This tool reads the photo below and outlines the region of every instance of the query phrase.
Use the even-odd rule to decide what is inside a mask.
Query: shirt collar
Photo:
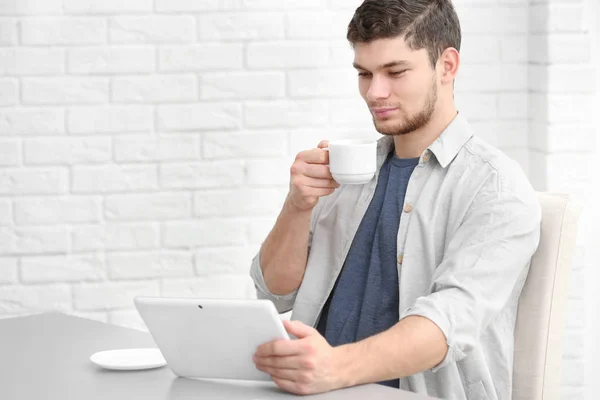
[[[459,113],[455,117],[447,127],[433,143],[429,146],[425,152],[430,151],[434,154],[438,162],[442,168],[446,168],[456,156],[460,150],[473,135],[473,133],[466,119]],[[384,136],[378,140],[378,165],[381,165],[387,156],[394,147],[394,143],[393,136]]]

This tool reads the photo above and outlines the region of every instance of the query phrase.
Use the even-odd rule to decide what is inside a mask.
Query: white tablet
[[[271,380],[270,375],[256,369],[252,358],[258,346],[271,340],[290,339],[271,300],[243,300],[136,297],[133,302],[173,373],[180,377],[222,379]]]

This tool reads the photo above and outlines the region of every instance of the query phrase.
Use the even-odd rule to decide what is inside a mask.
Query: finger
[[[329,144],[329,141],[327,140],[322,140],[318,145],[317,147],[321,149],[328,148]]]
[[[305,163],[303,164],[299,164],[296,172],[302,175],[314,178],[332,180],[333,178],[329,169],[327,165]]]
[[[319,335],[319,333],[316,329],[297,320],[293,321],[284,320],[283,323],[288,333],[289,333],[300,339],[310,336]]]
[[[257,368],[263,370],[266,368],[289,369],[303,369],[303,360],[302,356],[287,356],[280,357],[273,356],[271,357],[254,357],[254,361]]]
[[[329,164],[329,155],[328,151],[324,151],[323,149],[318,148],[304,151],[298,154],[297,158],[307,163],[316,164]]]
[[[341,185],[333,179],[329,179],[315,178],[307,177],[302,180],[302,185],[313,188],[325,188],[332,189],[339,188]]]
[[[255,356],[260,357],[283,356],[291,356],[298,355],[303,353],[303,344],[298,342],[294,340],[289,340],[286,339],[282,340],[276,340],[269,342],[263,344],[258,347],[255,353]]]
[[[323,197],[331,195],[337,189],[333,188],[310,188],[305,191],[307,192],[302,194],[305,197],[315,196],[316,197]]]
[[[291,381],[291,382],[306,383],[310,382],[310,376],[308,372],[291,369],[266,368],[264,371],[270,375],[274,378]]]

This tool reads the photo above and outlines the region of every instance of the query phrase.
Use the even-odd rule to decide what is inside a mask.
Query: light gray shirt
[[[529,269],[530,260],[539,243],[541,211],[535,192],[518,164],[496,148],[474,135],[465,119],[459,114],[437,139],[422,154],[409,182],[397,235],[400,319],[413,315],[426,317],[435,323],[445,335],[448,346],[446,358],[437,367],[400,379],[400,388],[440,398],[458,400],[511,399],[514,335],[518,300]],[[293,310],[292,319],[314,326],[339,274],[357,229],[375,191],[378,171],[374,179],[366,185],[343,185],[329,196],[321,198],[312,212],[309,239],[309,252],[305,275],[298,289],[286,295],[274,295],[266,287],[260,265],[260,253],[253,259],[250,273],[255,283],[258,298],[271,299],[280,313]],[[378,170],[394,145],[393,137],[382,137],[378,142]]]

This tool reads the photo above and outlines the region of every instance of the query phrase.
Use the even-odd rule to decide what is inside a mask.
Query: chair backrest
[[[577,226],[580,210],[566,194],[538,193],[542,211],[540,244],[532,259],[529,273],[520,298],[515,331],[515,338],[513,384],[513,400],[558,400],[560,396],[560,365],[562,357],[562,342],[565,325],[567,297],[577,232]]]

